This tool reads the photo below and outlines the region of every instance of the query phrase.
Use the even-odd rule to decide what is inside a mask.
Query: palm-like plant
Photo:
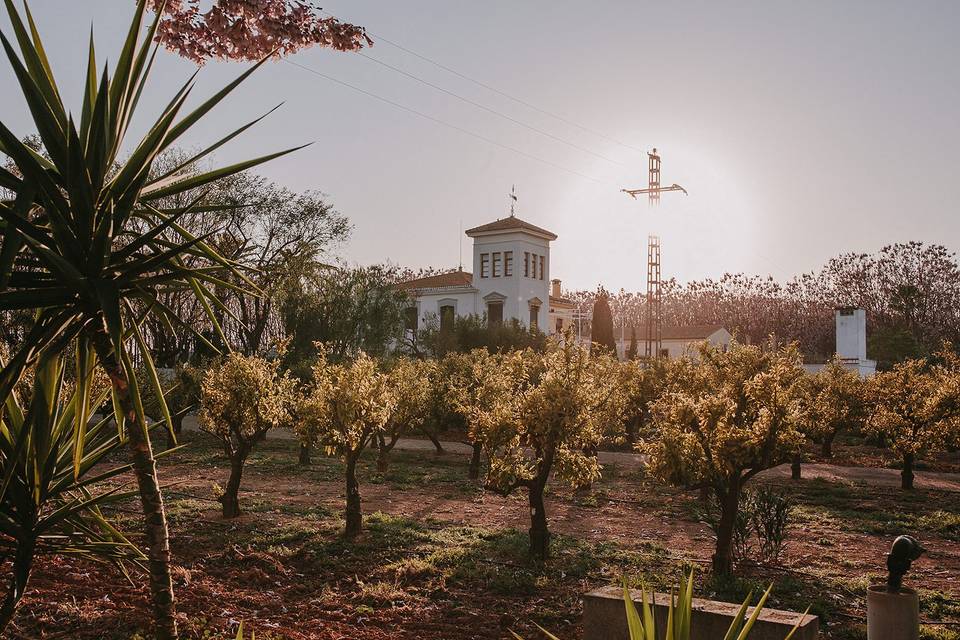
[[[90,475],[91,469],[123,444],[115,428],[105,419],[87,428],[78,442],[74,436],[74,417],[87,401],[76,388],[69,392],[65,390],[63,358],[58,356],[41,361],[30,384],[21,384],[30,388],[29,397],[10,393],[0,413],[0,461],[4,482],[0,490],[0,556],[13,558],[12,575],[0,609],[0,633],[11,620],[28,583],[34,558],[37,554],[68,554],[115,562],[131,561],[139,564],[146,557],[103,518],[99,507],[136,494],[115,489],[91,493],[90,486],[129,470],[129,465]],[[78,453],[78,467],[74,468],[74,455]],[[98,400],[106,400],[107,391]]]
[[[235,266],[177,222],[185,214],[203,207],[202,196],[180,210],[164,210],[152,204],[262,163],[294,149],[184,177],[181,171],[248,128],[255,120],[160,175],[151,173],[151,164],[260,65],[253,67],[191,112],[180,115],[192,89],[192,78],[179,90],[126,159],[119,156],[157,51],[151,44],[158,25],[156,20],[142,34],[146,13],[145,0],[140,0],[112,75],[106,67],[98,74],[92,36],[79,121],[66,110],[29,9],[24,4],[26,24],[11,0],[4,0],[20,55],[3,34],[0,38],[48,156],[33,151],[0,122],[0,150],[14,162],[17,171],[0,170],[0,187],[14,194],[12,199],[0,203],[0,310],[37,309],[36,321],[20,348],[0,373],[0,400],[8,395],[24,366],[45,354],[58,353],[74,341],[79,343],[78,377],[82,393],[89,383],[89,354],[94,353],[111,380],[115,418],[129,445],[143,507],[156,632],[159,639],[176,638],[174,598],[169,566],[170,555],[165,514],[132,355],[134,349],[143,361],[157,396],[162,397],[159,380],[138,325],[144,316],[154,314],[167,325],[195,331],[160,301],[158,293],[176,289],[192,291],[205,308],[211,324],[222,335],[214,308],[229,314],[210,288],[237,288],[242,279]],[[82,402],[75,414],[75,441],[82,442],[90,408]],[[78,475],[81,454],[78,448],[74,471]],[[235,277],[223,280],[224,270],[233,270]],[[169,429],[169,412],[161,406]]]
[[[654,594],[641,587],[641,604],[639,612],[629,589],[624,579],[623,595],[628,631],[630,640],[689,640],[691,636],[693,609],[693,569],[687,569],[684,579],[676,589],[671,588],[669,599],[666,624],[661,634],[657,628],[654,613]],[[750,616],[746,616],[752,597],[752,592],[747,595],[725,634],[723,640],[747,640],[772,590],[772,583],[761,597]],[[789,640],[794,636],[809,611],[809,606],[784,639]],[[556,636],[537,624],[537,627],[551,640],[561,640]],[[521,636],[511,631],[515,640],[524,640]]]

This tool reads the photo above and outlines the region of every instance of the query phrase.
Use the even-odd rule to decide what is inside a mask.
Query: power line
[[[359,53],[359,55],[373,62],[396,72],[436,90],[453,97],[475,107],[483,110],[563,144],[580,151],[594,156],[612,164],[628,168],[632,166],[612,159],[607,156],[598,153],[538,128],[527,124],[510,116],[446,89],[395,66],[363,53]]]
[[[287,63],[320,77],[420,117],[478,139],[492,145],[582,178],[596,183],[606,185],[611,184],[593,177],[563,166],[546,159],[505,144],[454,124],[445,121],[369,91],[334,77],[288,59],[282,59]]]
[[[371,31],[365,31],[376,40],[384,42],[396,48],[454,75],[477,85],[487,90],[509,99],[530,109],[538,112],[581,130],[639,153],[643,153],[647,151],[617,139],[592,128],[588,127],[556,113],[549,111],[488,84],[441,63]],[[331,17],[340,20],[337,16],[326,11],[321,11]]]

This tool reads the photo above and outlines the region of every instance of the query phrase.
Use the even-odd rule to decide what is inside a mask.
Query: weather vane
[[[515,185],[512,185],[510,194],[508,194],[511,201],[510,204],[510,216],[514,218],[515,212],[515,206],[518,200],[515,190]]]

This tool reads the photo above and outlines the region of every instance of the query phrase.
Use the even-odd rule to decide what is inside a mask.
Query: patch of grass
[[[815,479],[795,485],[790,495],[797,503],[794,514],[797,520],[804,523],[828,525],[842,530],[871,535],[896,535],[907,533],[918,535],[921,539],[933,535],[954,541],[960,541],[960,508],[951,506],[960,503],[955,500],[955,495],[947,492],[919,490],[909,491],[892,490],[879,492],[870,487],[832,483],[822,479]]]

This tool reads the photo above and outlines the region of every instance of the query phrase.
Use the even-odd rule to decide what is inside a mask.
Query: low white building
[[[528,328],[537,328],[546,333],[555,331],[550,322],[552,308],[558,309],[568,302],[557,296],[556,306],[551,302],[550,279],[550,243],[558,237],[553,233],[512,215],[468,230],[465,235],[473,239],[473,272],[457,271],[404,282],[400,286],[411,292],[416,304],[409,311],[408,329],[414,331],[422,329],[431,316],[437,317],[442,326],[453,323],[454,318],[475,314],[487,318],[488,322],[496,324],[515,319]]]
[[[867,358],[866,335],[866,313],[864,309],[858,309],[845,307],[836,309],[835,313],[836,333],[836,352],[845,368],[855,371],[862,377],[867,377],[876,373],[876,361]],[[803,366],[809,373],[814,373],[824,367],[824,363],[810,363]]]
[[[687,355],[695,355],[697,346],[701,343],[707,341],[711,346],[719,347],[725,351],[729,346],[732,336],[722,325],[716,324],[708,325],[664,326],[661,330],[661,342],[660,357],[677,358]],[[638,354],[642,356],[644,352],[645,336],[645,327],[621,327],[617,340],[618,356],[625,358],[630,346],[632,331],[636,334]]]

